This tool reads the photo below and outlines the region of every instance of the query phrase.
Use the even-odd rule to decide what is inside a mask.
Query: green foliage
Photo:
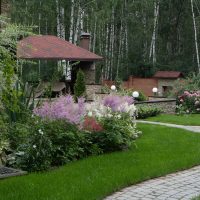
[[[16,72],[18,72],[18,68],[16,60],[16,49],[17,41],[23,37],[31,34],[30,30],[32,29],[24,26],[19,26],[7,23],[8,22],[4,21],[4,30],[0,32],[0,77],[1,81],[0,88],[0,94],[1,102],[4,108],[4,111],[8,114],[10,122],[15,121],[23,115],[24,115],[25,111],[25,110],[29,105],[30,98],[26,99],[27,95],[27,90],[25,89],[25,85],[23,86],[20,82],[17,77]],[[2,24],[2,18],[1,20],[1,24]]]
[[[130,89],[125,89],[122,88],[116,92],[120,95],[124,95],[123,96],[125,95],[130,96],[132,97],[132,93],[136,90]],[[139,93],[139,97],[134,100],[138,101],[147,101],[148,99],[148,98],[142,91],[138,91]]]
[[[149,77],[157,70],[178,70],[182,71],[186,74],[191,71],[196,71],[196,61],[194,58],[195,47],[193,26],[191,18],[191,5],[189,1],[176,0],[172,1],[159,1],[159,19],[156,28],[156,63],[152,64],[149,51],[150,50],[153,31],[154,19],[154,0],[127,1],[117,0],[109,0],[105,1],[93,0],[78,0],[73,4],[75,13],[79,13],[80,8],[84,9],[83,21],[91,35],[97,37],[92,37],[91,48],[98,54],[102,55],[105,59],[103,64],[99,63],[97,68],[99,77],[110,78],[121,77],[126,80],[130,74],[145,77]],[[47,35],[58,35],[56,30],[57,24],[57,12],[56,5],[54,0],[49,0],[45,2],[41,1],[25,0],[27,1],[12,1],[12,8],[11,17],[12,21],[26,25],[33,23],[39,27],[34,31]],[[59,10],[65,9],[64,18],[65,35],[69,37],[70,29],[70,13],[72,5],[70,0],[59,0]],[[78,30],[73,33],[72,42],[75,43],[75,36],[81,32],[81,26],[77,25]],[[78,14],[75,14],[73,20],[75,24],[78,20]],[[195,14],[198,15],[198,10],[195,5]],[[197,15],[197,29],[199,24],[199,18]],[[112,26],[114,26],[114,34],[112,37]],[[114,11],[114,23],[112,17],[113,9]],[[38,18],[38,12],[42,17]],[[180,40],[177,42],[177,37]],[[62,23],[61,15],[60,19]],[[199,39],[199,31],[198,36]]]
[[[19,146],[18,151],[16,154],[16,161],[15,165],[25,170],[30,171],[40,171],[49,169],[51,165],[52,159],[52,143],[49,137],[43,131],[39,129],[40,130],[33,130],[36,132],[34,132],[29,136],[27,141]]]
[[[122,88],[122,86],[123,80],[118,77],[116,77],[114,83],[116,87],[117,90],[121,90]]]
[[[138,101],[147,101],[148,99],[148,97],[141,91],[139,91],[139,97],[135,99]]]
[[[138,128],[143,131],[143,135],[140,139],[136,141],[137,148],[132,147],[129,151],[111,153],[100,156],[95,156],[57,168],[50,172],[40,173],[33,173],[29,175],[18,178],[12,178],[4,181],[0,181],[0,195],[2,200],[33,200],[37,199],[62,200],[70,200],[74,199],[79,200],[83,200],[102,199],[113,192],[125,187],[144,181],[176,172],[180,170],[187,169],[200,164],[199,156],[200,150],[200,135],[180,129],[155,125],[139,124]]]
[[[188,126],[200,126],[199,115],[200,114],[187,114],[183,115],[167,114],[162,114],[155,117],[152,117],[146,120],[150,121],[154,121],[158,122],[169,123]]]
[[[27,141],[27,139],[32,132],[31,129],[32,129],[30,125],[26,122],[27,123],[20,122],[16,122],[9,125],[9,130],[7,134],[7,137],[10,143],[10,146],[12,150],[16,150],[21,144],[25,144]],[[27,116],[30,117],[32,116]]]
[[[5,88],[2,92],[2,101],[4,108],[4,109],[8,116],[10,122],[15,122],[21,120],[26,119],[28,112],[30,112],[34,107],[34,92],[32,87],[29,87],[27,83],[25,84],[24,84],[18,80],[17,80],[14,86],[8,85],[7,83]]]
[[[137,114],[137,119],[146,119],[146,118],[155,116],[159,115],[162,111],[161,109],[157,107],[147,106],[142,105],[138,107]]]
[[[1,165],[6,163],[6,158],[7,158],[6,154],[9,149],[9,143],[6,136],[7,136],[8,130],[8,126],[4,121],[1,116],[0,119],[0,167]]]
[[[77,77],[76,82],[74,86],[74,94],[76,99],[82,96],[84,96],[86,91],[85,78],[83,71],[79,69],[78,74],[77,72]]]
[[[129,117],[121,119],[122,118],[118,119],[117,117],[106,117],[100,120],[104,130],[100,132],[95,132],[92,137],[93,137],[93,142],[98,145],[99,148],[104,152],[109,152],[123,150],[128,149],[136,138],[138,136],[135,132],[134,124],[133,123],[130,119]]]
[[[101,151],[96,144],[92,143],[92,136],[85,132],[80,130],[74,125],[67,122],[63,120],[57,120],[53,121],[47,120],[43,120],[34,117],[27,121],[27,124],[15,123],[9,132],[8,136],[13,152],[10,156],[9,162],[8,163],[12,166],[16,166],[28,171],[39,171],[48,169],[52,166],[59,166],[71,161],[79,159],[85,157],[89,155],[95,155],[101,153]]]
[[[196,91],[200,90],[200,74],[197,74],[193,73],[191,74],[185,79],[177,80],[174,85],[173,89],[170,94],[170,96],[177,97],[183,94],[185,90],[186,91]]]

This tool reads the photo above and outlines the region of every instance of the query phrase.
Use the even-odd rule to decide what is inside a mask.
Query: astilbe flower
[[[111,108],[112,110],[112,111],[116,112],[117,111],[122,111],[123,113],[123,105],[126,103],[129,107],[132,103],[133,104],[134,101],[132,97],[126,96],[108,95],[110,96],[105,97],[103,100],[103,105]]]
[[[65,119],[71,123],[76,124],[80,124],[82,119],[84,116],[86,112],[85,107],[84,98],[79,98],[77,104],[75,103],[73,97],[70,95],[66,95],[68,96],[62,96],[58,98],[53,102],[46,102],[41,106],[37,108],[34,109],[34,114],[43,118],[52,119],[50,120],[61,119]]]
[[[106,96],[103,100],[96,99],[95,102],[88,104],[87,103],[86,109],[88,113],[92,113],[92,115],[98,118],[105,117],[112,117],[113,115],[113,114],[118,116],[118,118],[121,113],[126,113],[130,115],[130,116],[134,116],[136,113],[136,108],[134,104],[132,103],[134,102],[132,97],[124,96],[108,95],[110,96]]]
[[[83,127],[81,127],[85,130],[87,130],[91,132],[98,132],[103,131],[103,128],[97,121],[94,117],[85,117],[83,124]]]

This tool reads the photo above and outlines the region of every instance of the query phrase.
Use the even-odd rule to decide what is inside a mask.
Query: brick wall
[[[139,78],[130,76],[128,80],[123,82],[122,85],[123,88],[130,89],[134,90],[141,91],[147,96],[151,96],[153,95],[152,90],[153,87],[158,87],[158,80],[154,78]],[[104,80],[103,83],[103,85],[106,85],[110,87],[110,86],[114,84],[114,81],[106,80]]]

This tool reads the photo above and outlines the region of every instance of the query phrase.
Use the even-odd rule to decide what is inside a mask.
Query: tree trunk
[[[157,3],[155,0],[154,5],[154,26],[152,38],[150,50],[149,61],[151,58],[152,56],[153,58],[153,66],[156,62],[156,32],[158,23],[159,7],[159,0]]]
[[[73,43],[74,28],[74,0],[71,0],[71,9],[70,24],[70,31],[69,42]]]
[[[81,8],[79,4],[78,9],[78,14],[77,18],[75,31],[74,38],[74,44],[77,44],[79,31],[80,29],[80,22],[82,9]]]
[[[196,52],[196,56],[198,68],[199,74],[200,72],[200,66],[199,55],[198,42],[197,33],[197,29],[195,17],[194,11],[193,0],[191,0],[191,6],[192,12],[193,22],[194,32],[195,42]]]

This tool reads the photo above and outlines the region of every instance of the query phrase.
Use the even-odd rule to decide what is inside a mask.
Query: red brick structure
[[[132,76],[130,76],[128,80],[129,81],[124,81],[122,85],[123,88],[128,89],[139,91],[141,91],[147,96],[151,96],[153,95],[152,90],[153,87],[157,87],[158,86],[158,82],[157,79],[153,78],[140,78]],[[103,83],[104,85],[108,85],[109,87],[114,84],[114,81],[112,81],[104,80]]]
[[[159,71],[151,78],[140,78],[132,76],[129,77],[128,81],[124,81],[122,84],[122,87],[128,89],[139,91],[141,91],[147,96],[152,96],[153,94],[152,90],[154,87],[158,88],[158,95],[160,96],[164,96],[172,87],[173,89],[174,81],[175,81],[180,78],[183,78],[183,74],[181,72],[171,71]],[[108,85],[109,87],[114,84],[114,81],[104,80],[103,83],[104,85]]]

